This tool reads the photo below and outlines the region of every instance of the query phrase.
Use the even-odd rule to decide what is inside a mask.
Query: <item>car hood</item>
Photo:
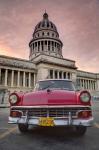
[[[23,100],[22,104],[23,106],[27,106],[42,105],[64,105],[64,104],[66,105],[77,104],[77,95],[75,91],[58,90],[45,90],[43,91],[39,91],[28,93],[27,93],[23,96]]]

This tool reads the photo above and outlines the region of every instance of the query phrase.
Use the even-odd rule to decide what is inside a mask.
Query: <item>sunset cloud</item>
[[[87,71],[92,72],[99,72],[99,0],[49,0],[20,0],[0,0],[0,54],[2,55],[6,55],[28,59],[29,59],[29,49],[28,44],[32,37],[33,31],[37,23],[42,20],[42,16],[46,8],[48,15],[49,13],[49,19],[56,25],[62,41],[64,46],[63,47],[63,55],[65,58],[72,59],[76,61],[76,65],[78,69]]]

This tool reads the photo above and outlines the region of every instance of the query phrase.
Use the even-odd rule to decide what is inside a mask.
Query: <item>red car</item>
[[[28,129],[29,125],[46,127],[46,126],[50,127],[59,126],[65,126],[65,127],[69,126],[75,128],[75,129],[79,135],[83,135],[86,131],[87,127],[92,125],[93,121],[91,106],[91,96],[89,92],[85,90],[83,91],[76,91],[73,82],[69,80],[61,79],[48,79],[50,80],[46,80],[38,81],[33,92],[27,93],[12,93],[9,98],[9,101],[11,105],[10,110],[9,123],[14,124],[18,124],[18,127],[21,132],[25,132],[29,130]]]

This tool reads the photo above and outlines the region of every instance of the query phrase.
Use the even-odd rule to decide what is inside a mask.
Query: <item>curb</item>
[[[1,103],[0,108],[9,108],[11,106],[7,104],[2,104]]]

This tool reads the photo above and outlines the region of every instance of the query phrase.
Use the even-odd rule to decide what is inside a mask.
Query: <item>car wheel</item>
[[[28,130],[28,125],[22,124],[18,124],[18,128],[21,133],[26,133]]]
[[[77,126],[76,129],[77,136],[78,135],[82,136],[86,133],[87,127],[82,126]]]

